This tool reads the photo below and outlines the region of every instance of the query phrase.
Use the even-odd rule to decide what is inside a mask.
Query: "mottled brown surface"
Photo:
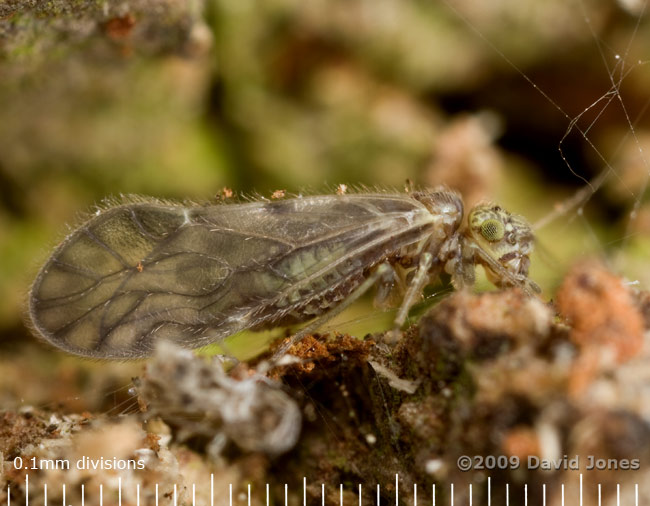
[[[30,413],[2,412],[0,415],[0,452],[4,455],[6,460],[12,459],[21,452],[23,448],[29,445],[37,443],[42,439],[46,437],[56,437],[55,427],[46,423],[41,419],[36,417]]]

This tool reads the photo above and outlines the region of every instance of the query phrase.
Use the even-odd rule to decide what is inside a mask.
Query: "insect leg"
[[[519,286],[529,295],[533,295],[541,292],[540,287],[535,283],[524,276],[513,274],[505,269],[501,264],[485,252],[479,247],[471,245],[469,247],[486,264],[491,268],[493,272],[498,273],[501,277],[501,282],[507,280],[512,286]]]
[[[416,273],[408,288],[394,322],[394,328],[399,329],[405,322],[409,310],[413,305],[427,282],[428,278],[428,273],[433,263],[433,255],[429,252],[424,252],[421,257]]]
[[[311,323],[296,333],[273,354],[272,361],[276,361],[284,355],[291,346],[307,335],[312,333],[324,324],[342,312],[380,280],[388,275],[392,275],[392,267],[389,263],[385,262],[377,267],[375,271],[368,276],[364,281],[337,306],[317,318]]]
[[[402,278],[396,271],[395,266],[391,266],[390,270],[381,275],[377,283],[377,288],[373,304],[376,307],[382,309],[390,309],[395,305],[390,303],[394,293],[398,290],[402,297],[406,290],[405,284]]]

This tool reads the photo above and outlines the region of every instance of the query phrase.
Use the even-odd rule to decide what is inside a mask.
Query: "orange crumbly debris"
[[[624,285],[621,279],[608,271],[596,261],[588,261],[573,268],[560,288],[557,298],[557,305],[560,313],[570,321],[571,327],[570,338],[581,350],[574,366],[569,388],[575,394],[581,392],[602,367],[607,354],[612,355],[617,363],[623,363],[638,354],[643,344],[643,319],[629,291]]]
[[[589,262],[573,269],[565,280],[558,293],[557,302],[560,313],[568,318],[572,325],[571,339],[582,348],[593,345],[611,347],[616,353],[617,362],[621,363],[636,355],[642,346],[643,338],[643,320],[629,292],[620,279],[595,262]]]
[[[145,446],[156,452],[160,452],[160,442],[161,436],[157,434],[151,433],[147,433],[145,437]]]
[[[299,372],[306,373],[311,372],[315,367],[316,362],[323,363],[332,363],[339,360],[339,355],[344,353],[350,356],[357,356],[360,360],[364,360],[367,356],[371,348],[375,343],[371,340],[359,340],[347,334],[337,335],[333,339],[329,339],[327,335],[322,336],[318,335],[308,335],[290,347],[288,353],[301,359],[301,363],[289,366],[293,370],[297,369]],[[281,346],[286,341],[281,341],[270,351],[273,351]],[[277,369],[284,371],[286,366]]]
[[[135,26],[136,20],[133,14],[129,13],[124,16],[113,18],[106,22],[105,27],[105,32],[112,40],[119,40],[127,38],[130,35],[133,28]]]
[[[521,459],[525,459],[530,455],[540,455],[539,440],[536,431],[529,427],[515,427],[506,434],[502,444],[504,454],[511,456],[516,456]]]

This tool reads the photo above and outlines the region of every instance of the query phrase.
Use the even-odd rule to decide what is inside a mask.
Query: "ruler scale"
[[[601,485],[599,482],[598,487],[598,506],[602,506],[601,489]]]
[[[559,488],[561,505],[574,504],[587,506],[591,504],[602,506],[606,496],[601,483],[593,484],[591,495],[585,488],[584,476],[581,472],[578,478],[577,490],[562,482]],[[139,482],[131,487],[123,487],[122,477],[118,477],[116,488],[110,488],[117,496],[117,505],[121,506],[124,500],[126,504],[132,504],[134,496],[136,506],[140,506],[141,494],[147,494]],[[627,497],[630,505],[639,506],[640,497],[639,484],[622,485],[617,482],[615,491],[610,489],[612,498],[617,506],[621,506],[623,497]],[[71,494],[69,484],[61,483],[62,506],[85,506],[87,488],[84,483],[79,486],[79,503],[69,504],[67,499]],[[485,496],[481,499],[482,493],[478,495],[477,503],[492,506],[492,478],[488,475],[485,489],[481,487]],[[253,506],[253,484],[247,482],[245,491],[238,492],[242,502],[246,498],[246,506]],[[29,474],[25,477],[24,506],[29,506],[30,500],[37,499],[40,494],[31,494]],[[52,498],[52,484],[42,483],[42,505],[47,506]],[[444,503],[455,506],[458,493],[456,483],[449,483],[449,498]],[[179,484],[174,483],[171,495],[171,504],[178,506],[183,501],[179,496]],[[475,502],[473,482],[467,485],[467,497],[463,498],[465,504],[472,506]],[[359,483],[349,491],[356,494],[358,506],[363,506],[363,485]],[[209,505],[215,506],[215,493],[214,474],[210,474],[209,487],[210,498]],[[197,490],[204,485],[193,483],[191,487],[191,505],[197,506]],[[307,506],[307,492],[308,486],[307,477],[302,478],[302,506]],[[412,499],[406,501],[414,506],[418,506],[418,483],[413,483]],[[531,489],[528,483],[523,483],[524,506],[528,506]],[[541,506],[547,506],[547,483],[541,483]],[[399,492],[400,478],[395,474],[395,505],[400,506]],[[235,485],[231,483],[228,487],[227,505],[234,506],[233,489]],[[18,505],[12,499],[12,490],[9,484],[6,489],[7,506]],[[341,482],[338,486],[339,506],[344,506],[344,486]],[[437,496],[436,483],[431,484],[431,505],[436,506]],[[270,506],[271,501],[270,483],[265,483],[266,506]],[[100,506],[103,506],[104,484],[100,483],[97,488]],[[377,483],[375,506],[381,506],[381,484]],[[511,492],[509,483],[505,483],[505,505],[509,506]],[[284,482],[284,505],[289,506],[289,484]],[[326,484],[320,483],[321,506],[325,506]],[[160,485],[155,482],[155,504],[159,506]],[[87,493],[93,494],[92,489]]]
[[[583,506],[583,477],[582,472],[579,477],[579,506]]]
[[[395,500],[396,506],[398,506],[399,487],[399,476],[397,473],[395,476]]]
[[[526,483],[524,486],[524,502],[525,506],[528,506],[528,486]]]
[[[488,506],[491,506],[491,477],[488,477],[487,480],[487,502]]]

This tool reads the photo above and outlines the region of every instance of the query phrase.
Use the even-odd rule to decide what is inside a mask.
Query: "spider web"
[[[571,219],[579,219],[592,237],[597,238],[585,214],[585,208],[593,196],[605,185],[613,181],[627,197],[627,205],[625,210],[621,236],[614,241],[619,244],[611,258],[613,268],[626,275],[624,266],[627,248],[632,240],[642,233],[638,228],[639,212],[647,193],[650,176],[650,166],[644,145],[637,132],[637,125],[643,121],[650,102],[649,98],[639,110],[629,109],[624,99],[623,83],[633,72],[640,72],[647,62],[636,58],[632,51],[632,46],[647,10],[647,1],[637,5],[636,21],[629,39],[620,52],[599,37],[594,28],[584,3],[580,2],[584,24],[588,27],[604,69],[612,86],[582,112],[570,120],[565,134],[559,142],[558,149],[569,171],[577,177],[583,179],[574,169],[564,153],[563,148],[564,140],[575,130],[580,134],[589,148],[596,156],[602,167],[597,175],[587,182],[584,188],[579,191],[556,211],[550,213],[535,224],[536,229],[540,229],[553,220],[558,219],[566,212],[573,212]],[[623,115],[629,130],[616,140],[616,146],[609,157],[605,156],[590,137],[591,130],[611,107],[618,108]],[[625,169],[620,166],[625,163],[620,154],[626,147],[630,147],[638,153],[635,161],[640,178],[633,184],[628,183],[621,173]],[[582,120],[589,113],[593,113],[593,119]],[[605,247],[595,239],[598,248],[604,251]],[[643,276],[638,272],[628,272],[632,276]],[[558,106],[551,100],[552,105]]]
[[[628,19],[633,25],[626,40],[620,37],[615,42],[611,42],[612,37],[602,36],[594,25],[590,11],[584,0],[580,0],[574,4],[579,10],[575,17],[575,24],[586,28],[593,42],[593,57],[600,60],[601,70],[607,74],[608,87],[579,113],[572,116],[556,98],[533,79],[456,7],[452,1],[444,0],[445,5],[479,38],[541,96],[566,124],[564,135],[558,140],[557,150],[567,173],[583,185],[568,198],[555,202],[552,209],[532,223],[543,247],[547,244],[558,245],[558,230],[570,233],[578,222],[583,242],[579,256],[596,255],[609,264],[610,268],[644,286],[648,286],[649,276],[639,255],[640,251],[646,251],[647,234],[645,201],[650,177],[650,165],[646,151],[648,143],[640,126],[646,121],[650,98],[646,98],[644,103],[631,107],[627,105],[624,86],[629,79],[638,78],[641,73],[647,74],[645,55],[638,55],[638,41],[648,7],[646,1],[628,5],[621,2],[620,9],[628,9]],[[606,232],[592,220],[590,204],[599,192],[617,193],[617,215],[610,218]],[[592,134],[595,128],[606,123],[613,110],[624,118],[621,123],[627,126],[627,131],[612,131],[608,150],[599,145],[602,139],[594,140]],[[584,149],[591,154],[592,167],[578,166],[566,152],[566,142],[573,135],[578,135]],[[565,221],[560,227],[546,233],[557,221]]]

